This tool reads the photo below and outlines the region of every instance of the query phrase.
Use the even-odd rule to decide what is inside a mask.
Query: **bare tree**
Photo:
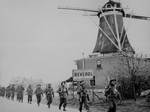
[[[130,92],[132,92],[133,97],[136,102],[136,90],[137,92],[136,87],[137,83],[141,83],[137,81],[136,78],[138,76],[145,76],[149,73],[150,73],[148,68],[150,67],[149,64],[150,66],[150,61],[149,61],[141,55],[140,56],[138,55],[130,55],[124,54],[126,55],[122,54],[124,55],[120,55],[119,58],[120,61],[119,61],[118,65],[113,68],[115,68],[114,73],[110,73],[113,74],[118,74],[117,76],[118,78],[125,77],[129,79],[130,79],[128,83],[130,83],[131,88],[132,88]],[[124,92],[124,90],[121,91]],[[139,92],[140,94],[140,89]]]

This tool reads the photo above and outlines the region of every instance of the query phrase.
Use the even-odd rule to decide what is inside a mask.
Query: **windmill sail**
[[[130,18],[138,19],[145,20],[150,20],[150,17],[142,16],[135,15],[129,14],[125,14],[125,17]]]
[[[104,54],[109,53],[113,53],[118,52],[118,50],[133,52],[134,54],[134,51],[128,39],[125,29],[123,25],[123,14],[124,16],[123,10],[115,10],[114,5],[116,4],[111,2],[113,1],[106,3],[104,7],[106,7],[107,9],[108,6],[114,8],[114,10],[102,10],[99,15],[99,29],[97,37],[97,41],[94,49],[93,52],[94,53],[98,52]],[[117,8],[121,6],[117,3],[116,3],[118,7]]]

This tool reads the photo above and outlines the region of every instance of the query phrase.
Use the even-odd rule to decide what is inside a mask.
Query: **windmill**
[[[105,3],[103,7],[101,9],[95,10],[79,8],[60,7],[58,7],[58,9],[73,10],[88,12],[93,13],[93,14],[87,16],[98,16],[99,20],[98,31],[97,39],[95,47],[93,51],[93,53],[99,53],[103,54],[121,52],[129,52],[134,54],[135,52],[130,43],[128,39],[127,34],[125,28],[123,24],[123,18],[137,19],[144,20],[150,20],[150,17],[140,16],[126,13],[123,8],[121,3],[120,2],[112,1],[114,0],[109,0],[109,1]]]

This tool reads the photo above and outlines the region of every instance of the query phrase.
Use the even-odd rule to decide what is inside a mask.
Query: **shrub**
[[[142,91],[144,91],[148,89],[150,89],[150,76],[148,77],[140,75],[140,76],[124,77],[119,77],[118,80],[119,86],[117,87],[119,92],[120,92],[121,95],[123,99],[130,99],[135,97],[134,95],[134,91],[137,98],[138,97],[139,97]]]

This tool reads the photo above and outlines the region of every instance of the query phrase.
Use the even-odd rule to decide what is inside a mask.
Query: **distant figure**
[[[3,92],[2,91],[2,87],[0,85],[0,95],[1,97]]]
[[[66,111],[67,100],[68,92],[67,88],[65,86],[65,82],[62,82],[60,87],[59,87],[57,91],[59,94],[60,100],[59,109],[60,111],[63,104],[63,111]]]
[[[48,84],[44,92],[45,92],[46,97],[47,101],[48,108],[50,108],[50,106],[52,102],[52,100],[54,96],[54,92],[52,86],[51,88],[51,84]]]
[[[40,84],[38,84],[36,89],[35,92],[37,100],[38,107],[40,104],[41,100],[41,96],[43,96],[43,91]]]
[[[16,85],[12,84],[10,90],[11,88],[10,92],[11,90],[11,100],[14,100],[15,92],[15,86]]]
[[[85,90],[85,85],[83,84],[81,84],[79,89],[77,93],[79,96],[79,112],[83,112],[82,111],[83,104],[85,108],[88,112],[89,111],[89,107],[88,103],[89,99],[90,101],[89,96],[86,89]]]
[[[18,85],[17,90],[16,88],[17,95],[17,99],[19,102],[23,102],[24,92],[25,89],[24,88],[22,85]]]
[[[6,98],[9,99],[10,99],[11,95],[11,89],[10,84],[8,87],[7,85],[6,92]]]
[[[116,84],[116,80],[114,79],[112,80],[110,80],[109,84],[106,88],[105,91],[105,95],[107,100],[109,104],[109,107],[107,112],[116,112],[116,101],[115,103],[116,95],[116,90],[115,86]]]
[[[4,97],[6,92],[5,87],[2,87],[1,90],[1,96]]]
[[[21,97],[20,99],[19,87],[20,89],[19,84],[16,89],[16,93],[17,97],[16,96],[17,100],[18,101],[20,102]]]
[[[149,102],[150,102],[150,94],[149,92],[146,98],[146,101]]]
[[[21,100],[21,102],[23,102],[24,94],[24,90],[25,90],[23,86],[21,84],[20,88]]]
[[[26,91],[28,96],[28,103],[30,103],[31,105],[32,102],[33,90],[31,86],[32,85],[29,85]]]

